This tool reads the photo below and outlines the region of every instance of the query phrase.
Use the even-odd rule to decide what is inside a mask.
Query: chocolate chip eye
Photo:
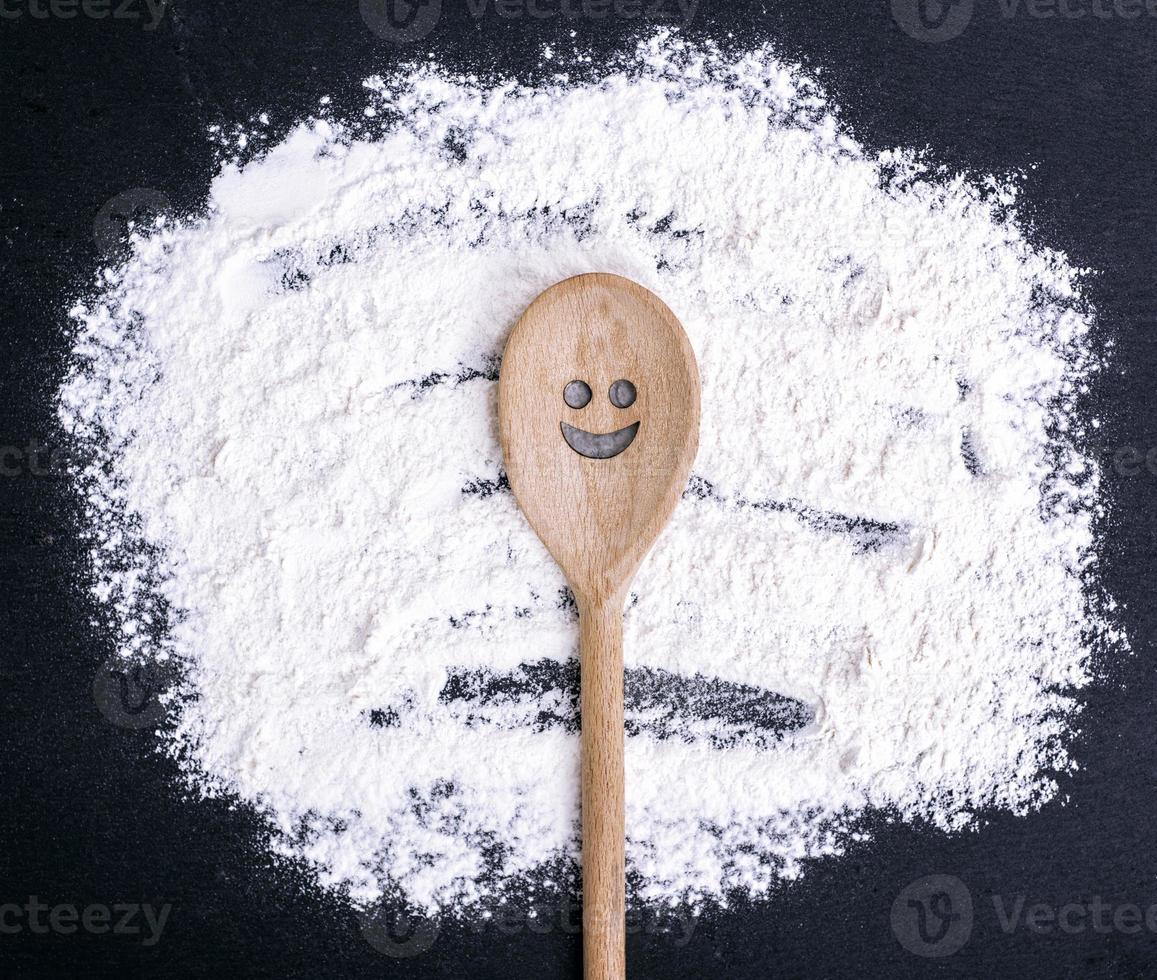
[[[565,403],[573,409],[582,409],[592,400],[592,389],[582,380],[573,380],[566,385],[563,395]]]
[[[630,407],[636,400],[636,389],[631,381],[624,379],[619,379],[612,384],[609,391],[609,399],[615,407],[622,409]]]

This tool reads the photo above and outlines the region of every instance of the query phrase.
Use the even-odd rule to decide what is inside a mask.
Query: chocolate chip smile
[[[610,433],[597,434],[573,427],[564,422],[560,422],[562,434],[568,445],[576,452],[585,457],[593,459],[609,459],[623,452],[633,441],[639,429],[640,422],[636,421],[630,425]]]

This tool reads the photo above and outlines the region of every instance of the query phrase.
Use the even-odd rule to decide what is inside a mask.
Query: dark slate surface
[[[556,909],[533,925],[516,917],[481,930],[447,925],[385,955],[366,942],[354,914],[299,887],[295,874],[264,857],[256,818],[225,803],[188,801],[146,731],[124,726],[134,718],[121,703],[118,679],[98,676],[111,644],[87,625],[92,612],[81,594],[76,516],[49,452],[29,452],[30,441],[58,447],[50,406],[67,348],[62,309],[98,259],[93,224],[109,200],[131,188],[156,188],[181,210],[202,201],[214,159],[203,128],[268,111],[286,121],[330,94],[338,104],[357,99],[362,76],[429,49],[452,64],[531,77],[539,41],[566,45],[570,30],[600,53],[619,49],[659,16],[628,3],[566,7],[582,16],[502,17],[516,8],[446,0],[436,24],[428,8],[394,22],[425,37],[406,48],[383,42],[349,0],[217,4],[184,0],[155,18],[143,1],[4,0],[0,5],[0,345],[0,442],[6,451],[0,498],[2,748],[0,754],[0,975],[16,976],[524,977],[579,976],[573,909]],[[874,837],[766,902],[744,904],[671,932],[648,920],[629,939],[633,977],[1139,977],[1157,974],[1157,891],[1153,544],[1157,471],[1143,457],[1157,442],[1154,412],[1155,97],[1157,93],[1157,21],[1140,0],[962,0],[922,15],[912,1],[701,2],[689,33],[741,43],[774,36],[785,54],[819,70],[860,136],[873,146],[927,145],[940,161],[985,172],[1027,167],[1025,205],[1037,238],[1102,271],[1090,286],[1105,336],[1117,339],[1118,366],[1098,379],[1089,398],[1105,420],[1100,435],[1111,503],[1104,535],[1107,582],[1122,602],[1136,653],[1104,663],[1102,682],[1090,690],[1076,752],[1082,771],[1061,781],[1064,799],[1028,818],[997,816],[980,831],[956,836],[877,820]],[[66,910],[55,929],[35,904],[94,909],[141,902],[169,913],[158,942],[139,912],[128,924],[141,932],[99,933],[100,919],[70,933]],[[1060,926],[1041,913],[1034,931],[1023,916],[1039,902],[1064,915]],[[922,893],[902,890],[928,875],[952,876]],[[1007,929],[1000,914],[1021,914]],[[380,10],[367,17],[384,32]]]

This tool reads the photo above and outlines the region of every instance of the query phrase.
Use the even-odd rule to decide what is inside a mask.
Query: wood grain
[[[582,717],[582,840],[584,973],[588,980],[621,980],[625,975],[625,856],[622,605],[616,597],[593,607],[580,603],[580,673]]]
[[[658,297],[629,279],[597,272],[562,281],[538,296],[515,325],[505,349],[499,380],[499,431],[510,485],[526,517],[566,575],[579,606],[581,657],[584,975],[589,980],[621,980],[625,975],[622,606],[629,582],[681,497],[697,450],[700,400],[699,377],[692,349],[678,320]],[[590,458],[571,447],[562,430],[563,422],[598,438],[637,423],[634,441],[612,458]],[[570,408],[562,396],[571,381],[583,381],[592,392],[589,404]],[[623,378],[635,385],[635,402],[618,408],[609,397],[611,386]]]

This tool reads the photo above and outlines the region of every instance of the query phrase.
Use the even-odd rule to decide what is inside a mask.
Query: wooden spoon
[[[629,581],[669,517],[686,484],[698,443],[700,384],[694,354],[679,321],[657,296],[628,279],[608,274],[586,274],[562,281],[538,295],[515,326],[504,351],[499,381],[500,437],[510,486],[527,519],[567,577],[579,608],[581,662],[584,977],[588,980],[621,980],[625,975],[624,771],[622,609]]]

